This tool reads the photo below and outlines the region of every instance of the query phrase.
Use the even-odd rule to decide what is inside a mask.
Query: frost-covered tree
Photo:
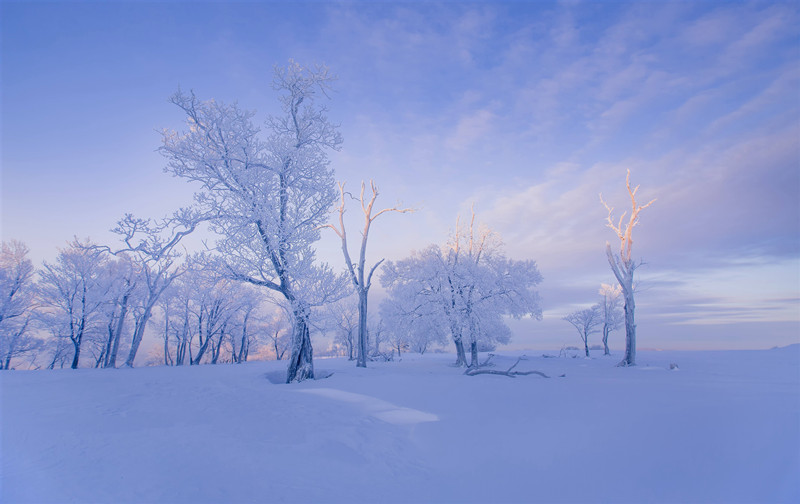
[[[194,287],[193,283],[187,274],[176,279],[161,295],[158,302],[163,318],[164,325],[162,335],[164,346],[164,364],[169,365],[182,366],[191,360],[191,344],[196,334],[196,326],[193,322],[192,297]]]
[[[408,347],[410,351],[423,354],[432,347],[446,344],[448,335],[447,324],[433,305],[418,305],[414,305],[419,299],[413,295],[405,296],[397,294],[381,302],[380,310],[381,320],[385,327],[383,338],[390,342],[397,348],[394,342],[400,341]]]
[[[325,306],[324,311],[325,329],[333,332],[334,342],[335,346],[345,349],[346,355],[350,361],[357,359],[359,319],[359,313],[351,296]]]
[[[619,285],[615,286],[603,283],[599,291],[600,299],[601,314],[603,322],[602,334],[603,334],[604,355],[610,355],[608,344],[608,338],[610,333],[620,327],[624,322],[624,315],[621,309],[621,288]]]
[[[371,353],[373,357],[381,356],[381,342],[383,342],[385,338],[385,330],[386,328],[382,319],[374,316],[368,321],[371,329],[367,332],[370,336],[370,341],[372,346]]]
[[[620,249],[618,253],[613,252],[610,244],[606,242],[606,252],[608,261],[613,272],[621,287],[624,300],[624,306],[626,337],[626,345],[625,356],[618,366],[634,366],[636,357],[636,342],[635,307],[634,292],[635,288],[634,279],[634,273],[639,265],[632,259],[632,230],[639,221],[639,213],[657,200],[653,199],[645,205],[639,205],[635,197],[639,187],[631,188],[630,179],[630,171],[628,170],[626,178],[626,185],[631,201],[631,212],[627,223],[623,222],[627,212],[622,213],[616,225],[612,215],[613,209],[600,198],[608,212],[607,221],[607,226],[613,230],[620,240]]]
[[[415,319],[426,318],[442,330],[449,332],[457,353],[456,365],[467,365],[464,338],[470,346],[472,366],[478,366],[478,349],[482,344],[489,345],[508,342],[509,331],[500,329],[505,327],[502,316],[542,318],[539,298],[535,288],[542,280],[534,261],[518,261],[505,258],[499,237],[487,230],[475,233],[474,214],[468,230],[462,230],[459,225],[445,248],[431,246],[401,261],[387,263],[381,276],[381,283],[389,289],[389,302],[396,305],[387,311],[403,318],[406,325],[419,324]]]
[[[187,117],[188,130],[183,132],[164,132],[161,151],[169,161],[166,170],[172,174],[200,184],[202,189],[196,196],[197,205],[210,217],[211,229],[221,236],[217,248],[224,258],[227,274],[233,278],[272,290],[287,300],[293,315],[292,349],[286,381],[300,381],[314,376],[309,320],[312,307],[323,303],[339,289],[329,268],[316,266],[313,243],[317,240],[330,208],[336,199],[335,186],[327,152],[340,147],[341,137],[337,129],[327,118],[325,108],[317,105],[318,96],[325,96],[333,79],[325,66],[306,68],[292,61],[286,68],[276,68],[272,87],[280,94],[282,114],[266,120],[264,137],[252,121],[253,113],[215,101],[199,101],[194,94],[177,93],[170,99]]]
[[[137,218],[130,214],[126,214],[112,231],[119,235],[124,244],[123,248],[114,252],[115,255],[125,254],[131,259],[138,275],[138,283],[142,292],[137,304],[132,307],[134,325],[130,349],[124,365],[133,367],[136,356],[154,309],[164,291],[183,273],[184,269],[179,261],[181,254],[177,248],[183,238],[193,232],[207,218],[194,209],[179,209],[171,217],[156,221],[149,219]],[[109,247],[102,248],[111,251]]]
[[[240,363],[247,362],[251,350],[256,344],[256,335],[254,328],[261,299],[259,295],[246,285],[239,285],[240,293],[234,316],[231,320],[228,332],[230,339],[232,360],[236,363]]]
[[[259,296],[248,285],[229,279],[217,267],[219,262],[205,254],[196,254],[187,261],[184,273],[165,290],[158,303],[163,319],[163,362],[167,365],[199,364],[204,362],[217,363],[221,358],[226,362],[243,362],[247,360],[253,336],[251,332],[253,314],[260,302]]]
[[[387,208],[377,211],[373,216],[373,207],[379,193],[377,187],[374,182],[370,180],[371,196],[368,202],[365,197],[366,184],[362,182],[359,200],[364,217],[364,226],[361,232],[361,243],[359,251],[358,262],[354,263],[350,256],[344,219],[346,208],[344,183],[339,184],[340,196],[340,205],[338,209],[339,223],[338,227],[332,224],[326,225],[334,231],[340,239],[346,267],[358,298],[357,367],[366,367],[368,352],[367,337],[368,296],[373,275],[384,259],[379,260],[367,272],[366,265],[366,252],[369,233],[373,222],[381,215],[388,212],[397,212],[401,213],[410,212],[412,209],[401,209],[397,207]]]
[[[401,341],[406,346],[408,341],[408,328],[419,323],[417,319],[424,318],[428,324],[434,324],[443,328],[449,333],[457,352],[456,366],[466,365],[466,357],[463,341],[463,321],[459,313],[460,307],[455,289],[451,288],[453,276],[451,266],[441,248],[435,245],[431,245],[420,251],[414,251],[409,258],[398,261],[388,261],[384,267],[380,277],[381,284],[388,290],[389,296],[381,306],[382,317],[386,319],[391,342]]]
[[[603,322],[602,313],[600,305],[594,305],[588,309],[578,310],[562,318],[575,327],[579,334],[584,344],[586,357],[590,356],[589,352],[588,339],[590,335],[599,331],[599,327]]]
[[[41,345],[41,340],[32,335],[30,330],[34,304],[34,286],[33,282],[34,268],[32,263],[27,257],[29,250],[24,243],[14,240],[0,244],[0,369],[9,369],[13,359],[17,358],[36,351]]]
[[[96,358],[98,367],[111,368],[115,367],[120,344],[126,331],[125,326],[128,319],[130,307],[138,301],[137,285],[139,281],[139,273],[129,256],[121,254],[104,262],[102,274],[108,287],[106,300],[101,309],[102,315],[105,319],[105,338],[97,338],[98,345]]]
[[[52,325],[60,337],[68,338],[73,346],[72,370],[78,367],[82,347],[86,337],[97,334],[101,324],[101,309],[106,302],[109,285],[103,273],[105,258],[104,253],[88,242],[82,243],[75,239],[67,248],[61,249],[54,263],[44,262],[38,286],[40,302],[47,313],[44,317],[48,324]]]

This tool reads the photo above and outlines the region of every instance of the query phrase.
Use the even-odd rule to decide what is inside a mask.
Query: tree
[[[441,326],[447,327],[447,321],[441,316],[441,310],[434,301],[427,301],[421,291],[422,283],[401,283],[397,282],[393,285],[389,292],[389,296],[381,302],[379,310],[380,318],[385,327],[383,339],[396,349],[398,340],[407,346],[414,346],[426,350],[432,343],[429,338],[443,337],[438,343],[445,344],[450,331],[440,330]],[[396,265],[390,262],[386,266],[392,270]],[[411,344],[416,337],[420,340],[416,345]]]
[[[194,209],[179,209],[172,216],[157,222],[150,219],[137,218],[130,214],[126,214],[112,231],[120,236],[125,247],[112,253],[116,255],[125,254],[131,258],[140,276],[140,283],[143,293],[133,311],[134,326],[130,350],[125,365],[132,368],[145,331],[160,296],[184,271],[178,261],[181,255],[176,248],[182,239],[193,232],[199,224],[208,218],[202,215]],[[111,251],[109,247],[102,248]]]
[[[510,331],[501,319],[503,315],[519,318],[526,316],[541,317],[538,294],[533,288],[541,282],[542,277],[533,261],[516,261],[507,259],[502,252],[502,244],[498,235],[485,228],[475,234],[475,214],[473,210],[467,235],[457,226],[455,237],[450,244],[454,275],[455,291],[460,300],[461,309],[470,344],[471,361],[470,366],[475,367],[479,365],[478,357],[479,345],[483,345],[487,348],[495,348],[497,343],[507,343],[510,339]]]
[[[634,272],[641,263],[637,264],[632,258],[632,230],[638,224],[640,211],[648,207],[657,200],[654,199],[642,206],[637,203],[635,196],[639,186],[632,189],[630,182],[630,170],[628,170],[626,178],[626,185],[630,198],[632,207],[628,222],[624,223],[626,212],[621,215],[616,225],[612,215],[613,209],[600,197],[601,201],[608,211],[607,224],[617,235],[620,241],[620,248],[619,253],[613,253],[610,243],[606,242],[606,253],[609,264],[621,288],[624,299],[624,305],[626,336],[626,345],[625,356],[618,366],[634,366],[636,355],[636,328],[634,314],[635,310],[634,289]]]
[[[344,348],[349,361],[356,360],[359,343],[358,338],[359,318],[359,314],[353,305],[352,298],[344,298],[336,302],[326,305],[324,318],[327,320],[326,328],[334,331],[334,343]]]
[[[619,285],[615,287],[608,284],[602,284],[599,292],[601,299],[599,304],[601,308],[601,315],[603,322],[602,334],[603,334],[604,355],[610,355],[608,344],[608,339],[610,332],[617,329],[624,321],[624,314],[620,311],[621,297],[621,288]]]
[[[417,318],[426,318],[428,324],[436,324],[443,331],[449,332],[456,348],[456,366],[467,366],[463,339],[470,343],[471,365],[478,366],[478,346],[507,342],[510,334],[502,316],[542,318],[538,294],[535,289],[542,279],[534,261],[516,261],[505,257],[499,237],[487,230],[475,234],[474,213],[467,233],[458,226],[445,249],[433,245],[400,262],[387,262],[381,275],[381,283],[389,289],[390,301],[395,307],[386,310],[402,320],[407,328],[421,323]]]
[[[44,262],[39,285],[40,299],[43,306],[48,308],[50,322],[57,329],[60,336],[69,338],[73,346],[73,356],[71,368],[76,369],[79,364],[82,345],[87,335],[98,331],[100,318],[100,309],[107,300],[106,295],[109,288],[102,275],[104,264],[103,253],[88,242],[84,243],[75,240],[65,249],[61,249],[54,264]]]
[[[372,223],[381,215],[388,212],[396,212],[403,213],[412,211],[411,209],[385,208],[372,215],[373,207],[378,195],[378,190],[374,182],[370,181],[372,195],[368,203],[365,199],[365,182],[361,184],[360,200],[361,208],[365,217],[358,262],[354,264],[349,254],[346,231],[344,222],[345,204],[345,196],[344,183],[339,184],[341,200],[338,210],[339,218],[339,228],[332,224],[325,226],[332,229],[340,239],[345,263],[352,283],[358,296],[358,326],[357,349],[357,367],[366,367],[368,350],[367,345],[367,333],[368,295],[373,275],[384,259],[378,261],[366,273],[366,250],[369,233]]]
[[[259,295],[246,285],[241,286],[240,296],[232,322],[230,332],[231,349],[233,362],[238,363],[247,362],[251,349],[255,342],[255,333],[251,330],[258,309],[260,305]]]
[[[101,347],[97,365],[106,368],[115,368],[117,356],[129,310],[136,298],[138,279],[138,272],[130,257],[124,254],[119,254],[116,258],[105,263],[104,275],[109,286],[107,301],[102,309],[106,319],[107,336]]]
[[[586,357],[590,356],[589,352],[588,339],[589,335],[598,332],[598,328],[603,322],[601,307],[598,305],[594,305],[590,308],[576,311],[562,318],[573,325],[577,330],[584,344]]]
[[[456,350],[456,366],[466,366],[466,357],[462,340],[463,332],[463,321],[459,313],[460,307],[455,288],[451,262],[438,246],[431,245],[420,251],[413,251],[410,257],[396,262],[388,261],[384,267],[380,277],[381,284],[388,290],[389,298],[385,301],[386,307],[382,307],[382,316],[386,317],[389,325],[390,340],[395,348],[399,348],[395,342],[399,341],[406,345],[408,340],[408,328],[419,323],[418,319],[423,319],[429,324],[435,324],[449,333]]]
[[[313,358],[309,326],[311,308],[338,294],[342,282],[337,282],[329,268],[314,265],[315,253],[311,245],[319,238],[320,230],[336,197],[333,173],[329,168],[328,150],[338,150],[342,140],[337,128],[327,119],[325,108],[315,104],[318,94],[325,96],[333,79],[324,65],[308,69],[290,60],[287,68],[276,68],[272,87],[281,94],[282,114],[266,121],[267,138],[262,139],[252,121],[253,113],[215,101],[200,102],[194,95],[177,92],[170,100],[187,115],[188,132],[164,132],[161,151],[169,161],[165,171],[201,185],[203,191],[195,195],[197,204],[210,218],[211,229],[221,236],[216,248],[224,256],[224,265],[230,277],[272,290],[285,298],[291,307],[293,318],[292,345],[286,382],[298,381],[314,377]]]
[[[10,369],[12,360],[35,351],[41,346],[41,340],[29,334],[34,306],[33,276],[34,270],[32,263],[27,257],[29,250],[24,243],[14,240],[3,242],[0,248],[0,369]]]

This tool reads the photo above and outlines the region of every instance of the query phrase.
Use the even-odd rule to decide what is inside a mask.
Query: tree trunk
[[[106,368],[115,368],[119,345],[128,307],[128,302],[130,295],[125,293],[120,303],[120,313],[116,322],[116,326],[115,328],[109,323],[109,332],[114,334],[110,334],[109,346],[103,367]]]
[[[585,355],[587,358],[590,357],[588,343],[588,335],[585,335],[584,339],[585,349]]]
[[[470,367],[478,367],[479,365],[479,359],[477,346],[477,342],[475,341],[471,341],[470,343],[471,357],[471,362]]]
[[[626,337],[626,347],[624,359],[617,365],[621,367],[635,366],[636,342],[636,328],[634,320],[635,305],[633,287],[633,276],[635,269],[635,264],[629,261],[625,262],[620,258],[620,265],[618,265],[608,243],[606,249],[607,257],[612,270],[622,289],[625,302],[624,306]]]
[[[367,310],[368,292],[363,288],[359,290],[359,303],[358,307],[359,317],[357,351],[357,367],[367,367]]]
[[[635,305],[632,290],[627,289],[623,289],[625,300],[624,310],[625,316],[626,340],[626,347],[624,359],[618,365],[623,367],[626,366],[636,366],[636,327],[634,319],[634,315]]]
[[[147,322],[148,322],[152,312],[153,303],[146,306],[141,318],[136,324],[129,354],[126,360],[125,365],[129,367],[133,367],[134,361],[140,344],[142,339]]]
[[[604,324],[603,331],[603,339],[604,351],[604,355],[610,355],[610,353],[608,345],[608,339],[610,331],[609,328],[608,324]]]
[[[465,351],[462,340],[459,338],[454,340],[454,343],[456,347],[457,357],[456,361],[455,366],[459,367],[463,367],[467,366]]]
[[[71,365],[71,369],[77,369],[79,361],[80,353],[80,338],[76,338],[78,339],[73,340],[74,350],[74,356]]]
[[[308,379],[314,379],[313,355],[308,324],[308,316],[305,310],[299,309],[295,311],[295,321],[292,336],[292,351],[287,372],[287,383],[298,382]]]

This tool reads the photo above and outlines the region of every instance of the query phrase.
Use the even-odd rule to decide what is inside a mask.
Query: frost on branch
[[[338,129],[328,120],[325,107],[317,105],[317,98],[326,96],[333,78],[325,66],[305,67],[291,60],[285,68],[276,68],[272,88],[278,92],[283,113],[267,119],[263,132],[252,123],[254,113],[213,100],[201,101],[192,93],[177,92],[170,100],[187,116],[187,130],[182,132],[164,132],[161,152],[169,160],[166,171],[200,185],[195,200],[204,213],[211,216],[210,228],[220,236],[217,246],[229,277],[268,289],[285,299],[291,308],[293,323],[291,354],[287,375],[288,382],[314,377],[309,327],[312,308],[342,294],[341,283],[327,267],[316,265],[313,243],[319,239],[320,230],[337,195],[327,153],[331,149],[337,150],[342,142]]]
[[[627,171],[626,184],[632,205],[631,212],[627,222],[625,222],[626,211],[622,214],[616,224],[613,218],[613,209],[599,196],[608,213],[607,220],[607,226],[615,232],[620,241],[619,253],[615,254],[612,250],[611,246],[607,241],[606,248],[606,253],[609,264],[621,288],[624,299],[624,305],[626,336],[626,351],[620,366],[635,366],[636,346],[636,328],[634,316],[635,307],[634,294],[634,273],[638,265],[632,260],[633,228],[639,223],[639,213],[657,200],[653,199],[645,205],[639,205],[636,200],[636,196],[639,186],[632,188],[630,182],[630,171]]]
[[[480,343],[488,346],[508,342],[511,333],[503,319],[504,316],[542,318],[538,293],[534,288],[543,280],[533,260],[511,260],[504,255],[499,237],[487,229],[475,230],[474,215],[467,230],[458,226],[445,247],[432,245],[402,261],[386,263],[381,276],[381,282],[389,291],[388,307],[381,311],[394,314],[399,323],[392,324],[395,331],[406,331],[409,339],[417,329],[424,329],[426,325],[436,327],[438,332],[449,334],[456,348],[458,366],[467,366],[465,339],[470,349],[472,366],[478,366],[478,350]]]
[[[357,367],[366,367],[367,357],[367,329],[368,295],[373,275],[384,259],[377,261],[367,272],[366,265],[366,252],[369,233],[373,223],[380,215],[391,212],[406,213],[414,210],[407,208],[402,209],[396,206],[380,210],[373,214],[373,208],[379,193],[377,187],[374,182],[370,180],[371,196],[368,201],[365,196],[366,184],[362,181],[359,201],[364,217],[364,226],[361,232],[361,241],[357,263],[353,262],[350,256],[344,219],[344,214],[346,210],[346,195],[344,182],[339,184],[340,202],[338,209],[339,225],[329,224],[324,226],[333,230],[341,240],[341,246],[346,267],[351,281],[356,291],[358,300]]]

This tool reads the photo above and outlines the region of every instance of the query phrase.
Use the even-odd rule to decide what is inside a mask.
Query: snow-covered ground
[[[373,363],[366,370],[340,359],[316,360],[317,375],[334,372],[326,379],[289,385],[273,383],[283,378],[285,362],[266,362],[198,367],[6,372],[0,375],[2,390],[2,502],[351,502],[800,502],[800,345],[775,350],[714,352],[639,352],[637,368],[615,368],[618,358],[545,358],[533,353],[515,369],[537,369],[553,377],[466,376],[450,365],[452,355],[407,356],[401,362]],[[508,368],[516,358],[508,353],[496,356],[494,369]]]

